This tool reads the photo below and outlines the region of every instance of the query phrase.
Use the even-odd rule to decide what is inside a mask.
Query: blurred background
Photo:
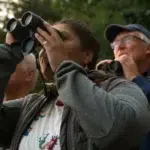
[[[62,19],[66,18],[84,20],[89,24],[93,31],[95,35],[100,41],[101,45],[100,59],[111,58],[112,56],[112,52],[109,45],[104,37],[104,31],[107,25],[119,23],[119,24],[138,23],[143,25],[150,30],[150,0],[0,0],[0,43],[4,42],[6,32],[5,27],[8,20],[14,16],[18,18],[22,16],[23,13],[29,10],[41,16],[41,17],[49,22],[53,22]],[[40,87],[40,78],[36,89],[37,91]]]

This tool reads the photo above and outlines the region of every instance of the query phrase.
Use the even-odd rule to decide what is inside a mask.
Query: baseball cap
[[[136,24],[121,25],[117,24],[112,24],[110,25],[106,28],[104,33],[106,38],[110,43],[114,41],[115,37],[121,32],[126,31],[132,32],[133,31],[138,31],[142,33],[148,37],[149,39],[150,37],[150,31],[148,30],[144,27],[142,25]]]

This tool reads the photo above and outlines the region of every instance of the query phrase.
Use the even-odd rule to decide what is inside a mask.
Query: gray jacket
[[[141,90],[134,83],[124,80],[116,79],[111,81],[107,79],[103,84],[98,86],[90,80],[88,79],[87,74],[83,68],[77,64],[71,61],[64,61],[58,68],[55,75],[55,78],[59,96],[57,98],[62,101],[65,105],[65,110],[63,116],[60,137],[61,146],[62,150],[90,150],[103,149],[107,150],[111,149],[117,149],[128,150],[132,148],[137,146],[145,133],[149,130],[150,124],[150,120],[148,108],[148,103],[146,98]],[[0,115],[0,146],[10,147],[11,150],[17,150],[22,136],[24,132],[28,127],[38,112],[50,101],[52,102],[56,97],[51,92],[49,97],[41,96],[37,94],[29,95],[26,98],[8,102],[3,104],[1,108]],[[74,125],[70,127],[70,131],[66,126],[66,129],[63,128],[65,124],[64,122],[66,117],[71,113],[71,119],[73,118]],[[76,136],[75,127],[76,123],[80,129],[83,136],[81,136],[79,131]],[[108,87],[107,91],[100,87],[107,86]],[[1,88],[5,87],[7,85],[1,85]],[[69,109],[72,112],[68,112]],[[69,136],[67,138],[66,134]],[[66,121],[69,122],[69,119]],[[1,76],[0,80],[2,80]],[[66,132],[70,132],[67,134]],[[85,144],[84,139],[86,142]]]

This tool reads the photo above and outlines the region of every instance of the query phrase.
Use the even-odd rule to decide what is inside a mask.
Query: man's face
[[[19,87],[24,84],[25,84],[26,80],[25,82],[26,78],[26,73],[25,69],[21,67],[21,64],[18,64],[14,73],[12,74],[8,83],[8,88],[10,85],[10,89],[12,87],[16,88],[14,87]]]
[[[138,64],[142,61],[146,61],[144,60],[147,59],[149,53],[146,52],[149,52],[149,46],[146,42],[141,39],[140,34],[139,32],[129,32],[125,31],[127,32],[121,32],[120,34],[116,36],[115,40],[111,43],[111,47],[113,48],[114,56],[116,58],[120,57],[122,55],[126,55],[130,57],[134,60],[136,64]]]

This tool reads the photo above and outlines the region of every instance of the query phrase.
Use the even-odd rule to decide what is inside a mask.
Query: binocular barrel
[[[45,22],[41,17],[37,15],[32,12],[28,11],[29,12],[24,13],[20,20],[19,20],[15,18],[10,19],[6,27],[9,33],[10,32],[12,34],[17,41],[22,42],[22,44],[23,52],[30,53],[34,50],[35,46],[35,43],[37,43],[37,41],[34,36],[35,33],[37,28],[39,27],[40,28],[47,32],[48,32],[45,26],[44,27],[44,22]],[[56,31],[62,39],[63,41],[65,38],[61,32],[55,29]],[[34,44],[33,42],[34,40]]]
[[[44,30],[45,29],[43,24],[44,20],[39,16],[31,12],[28,12],[24,13],[21,19],[22,25],[25,26],[29,27],[30,28],[34,31],[38,28],[36,27],[39,27],[43,29]]]
[[[120,62],[118,61],[112,61],[109,66],[109,70],[116,72],[121,72],[122,70],[122,66]]]
[[[27,27],[32,29],[34,33],[35,32],[36,32],[37,27],[39,27],[45,31],[48,32],[45,26],[44,25],[45,20],[44,20],[39,16],[33,13],[33,12],[27,11],[29,12],[24,13],[21,19],[22,24],[23,26],[27,26]],[[63,40],[64,40],[64,37],[62,33],[56,29],[55,28],[56,31]]]
[[[33,52],[33,51],[35,48],[36,44],[35,40],[31,37],[30,36],[28,37],[22,42],[21,47],[24,54],[26,55],[32,52]]]
[[[17,19],[16,18],[12,18],[12,20],[11,18],[7,24],[6,28],[8,32],[9,32],[13,35],[15,39],[19,41],[23,41],[26,37],[30,36],[30,31],[27,27],[23,26],[22,26],[21,22]]]
[[[114,74],[118,76],[124,76],[124,72],[121,64],[119,61],[113,61],[110,63],[106,63],[99,65],[97,69],[100,70],[102,70],[106,72]]]

